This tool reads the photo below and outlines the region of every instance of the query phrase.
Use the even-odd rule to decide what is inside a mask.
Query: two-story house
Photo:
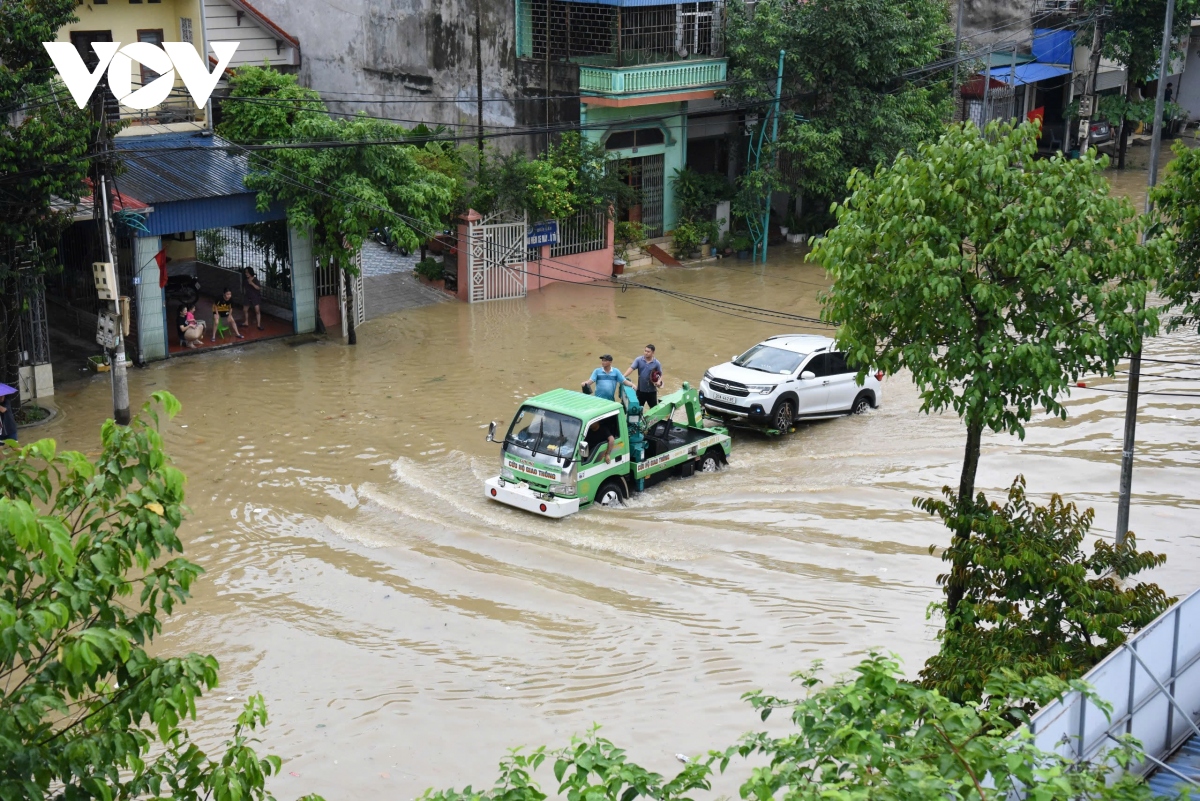
[[[578,121],[586,137],[601,143],[628,167],[629,180],[641,191],[642,205],[631,210],[630,217],[644,223],[652,237],[673,229],[678,216],[670,178],[688,163],[689,115],[698,103],[711,107],[715,92],[725,84],[727,63],[724,51],[724,2],[655,4],[653,0],[602,0],[598,2],[566,2],[562,0],[517,0],[517,68],[527,86],[540,87],[540,91],[578,98]],[[568,105],[547,103],[547,127],[575,122]]]
[[[236,41],[240,44],[229,67],[267,63],[280,69],[296,69],[300,63],[300,42],[245,0],[85,0],[76,11],[78,21],[58,31],[58,41],[72,42],[88,65],[96,63],[91,45],[95,42],[143,42],[158,45],[168,42],[188,42],[208,56],[210,69],[216,64],[208,41]],[[154,109],[139,111],[122,107],[117,113],[115,101],[110,101],[110,112],[132,122],[126,134],[143,133],[137,128],[147,125],[194,128],[194,123],[207,124],[206,109],[197,109],[187,96],[181,81],[177,77],[176,89],[164,103]],[[157,72],[135,63],[132,84],[135,89],[157,77]]]

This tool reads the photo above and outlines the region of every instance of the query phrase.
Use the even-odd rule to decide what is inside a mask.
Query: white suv
[[[881,372],[867,375],[862,386],[856,382],[857,368],[847,364],[844,354],[833,350],[835,343],[832,338],[816,335],[786,334],[771,337],[730,361],[710,368],[705,374],[700,386],[700,400],[708,414],[734,422],[786,432],[798,419],[816,419],[867,411],[882,404]]]

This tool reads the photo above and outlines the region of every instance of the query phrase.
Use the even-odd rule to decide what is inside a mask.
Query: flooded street
[[[272,716],[264,746],[286,760],[273,790],[283,799],[314,791],[336,800],[376,791],[411,798],[428,786],[490,785],[508,747],[563,744],[595,721],[641,765],[673,776],[675,756],[727,745],[759,722],[738,695],[759,686],[787,693],[789,673],[821,658],[832,671],[851,667],[870,647],[896,651],[913,674],[933,648],[937,622],[925,620],[942,564],[927,548],[948,541],[942,528],[910,502],[957,480],[966,433],[956,417],[921,415],[915,388],[902,376],[885,378],[883,407],[867,415],[811,424],[780,440],[737,433],[729,469],[655,487],[620,510],[591,510],[556,523],[484,500],[480,482],[498,470],[498,446],[483,441],[489,419],[507,423],[522,398],[557,386],[577,387],[607,351],[623,370],[648,341],[657,345],[669,391],[770,334],[798,330],[711,312],[650,291],[558,284],[523,301],[429,306],[370,322],[359,331],[359,345],[275,343],[162,363],[130,373],[130,393],[138,404],[154,390],[171,390],[184,410],[166,433],[167,448],[188,476],[191,515],[182,530],[189,557],[207,569],[191,603],[169,621],[161,647],[215,653],[224,685],[205,703],[197,732],[209,743],[221,738],[247,693],[263,692]],[[1097,510],[1096,532],[1109,536],[1115,520],[1124,394],[1079,388],[1072,393],[1069,421],[1035,418],[1025,439],[985,436],[978,486],[996,499],[1019,472],[1039,499],[1055,491]],[[1170,556],[1151,577],[1178,595],[1196,584],[1200,398],[1150,394],[1141,403],[1132,523],[1142,546]],[[824,275],[793,248],[775,248],[765,269],[737,261],[636,274],[633,279],[698,295],[816,317]],[[56,399],[64,415],[35,435],[56,437],[61,446],[93,451],[109,405],[106,377],[64,387]],[[1194,368],[1147,363],[1143,392],[1196,393]],[[1200,362],[1196,335],[1159,338],[1145,350],[1151,358]]]

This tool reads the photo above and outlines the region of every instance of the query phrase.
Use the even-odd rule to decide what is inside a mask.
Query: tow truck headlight
[[[502,464],[500,474],[501,479],[515,483],[516,479],[515,474],[511,468],[504,464]]]
[[[576,494],[576,485],[573,483],[557,483],[549,485],[549,493],[562,496],[572,496]]]
[[[777,385],[747,385],[747,389],[750,393],[754,393],[766,395],[774,391]]]

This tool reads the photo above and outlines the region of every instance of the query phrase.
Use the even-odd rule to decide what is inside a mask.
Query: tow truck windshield
[[[565,460],[573,460],[581,429],[581,422],[574,418],[555,412],[524,405],[518,412],[511,425],[505,440],[507,445],[539,454]]]
[[[791,374],[808,355],[759,344],[733,360],[733,364],[737,366],[777,375],[784,374]]]

